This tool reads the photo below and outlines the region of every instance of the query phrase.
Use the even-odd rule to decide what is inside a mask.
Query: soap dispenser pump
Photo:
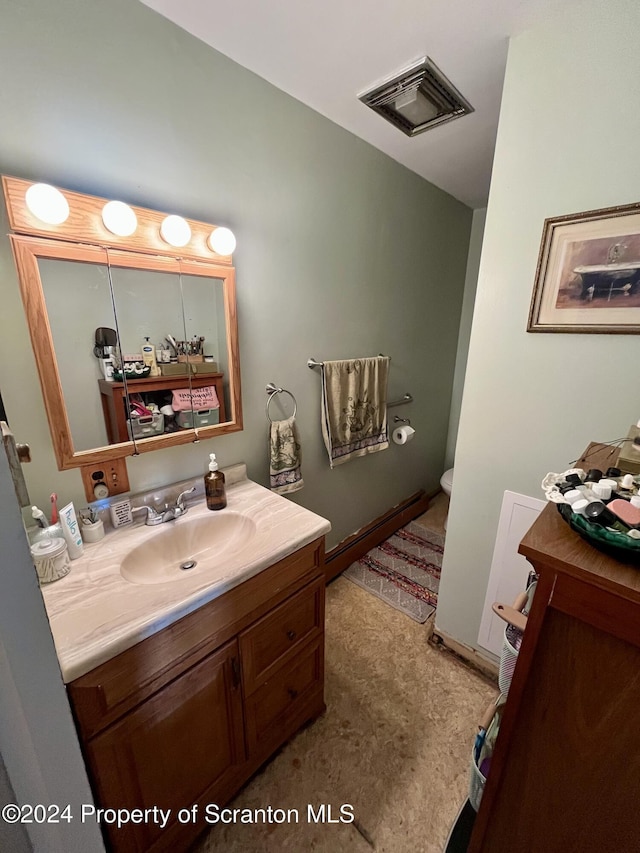
[[[225,489],[225,478],[224,473],[218,470],[218,466],[215,453],[210,454],[209,472],[205,475],[204,479],[206,500],[208,509],[213,510],[219,510],[225,508],[227,504]]]

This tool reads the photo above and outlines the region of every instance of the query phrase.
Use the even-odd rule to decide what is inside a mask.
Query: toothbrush
[[[52,493],[50,497],[51,503],[51,525],[55,525],[58,521],[57,497],[57,493]]]

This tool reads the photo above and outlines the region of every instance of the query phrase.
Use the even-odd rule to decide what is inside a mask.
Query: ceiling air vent
[[[360,100],[409,136],[413,136],[474,111],[471,105],[442,73],[429,57],[425,57],[407,69],[368,92],[359,96]]]

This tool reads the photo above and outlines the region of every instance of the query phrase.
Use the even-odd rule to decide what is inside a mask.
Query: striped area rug
[[[343,576],[419,622],[425,622],[435,610],[444,548],[444,536],[423,527],[416,522],[411,522],[346,569]]]

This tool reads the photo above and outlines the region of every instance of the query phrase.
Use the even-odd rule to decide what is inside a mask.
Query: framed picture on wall
[[[640,333],[640,203],[551,218],[545,220],[527,329],[531,332],[602,333]]]

